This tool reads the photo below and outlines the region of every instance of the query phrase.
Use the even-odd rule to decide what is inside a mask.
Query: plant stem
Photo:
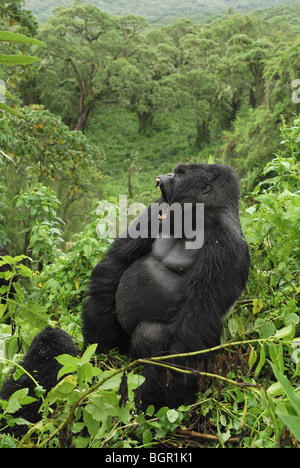
[[[147,361],[159,361],[183,357],[188,357],[197,355],[216,351],[228,347],[247,344],[257,342],[275,341],[274,340],[274,337],[267,337],[269,338],[264,338],[248,340],[244,340],[236,342],[227,343],[210,348],[205,349],[192,352],[177,354],[162,356],[153,357],[147,358]],[[142,362],[141,358],[139,361]],[[276,342],[278,340],[276,339],[275,339]]]

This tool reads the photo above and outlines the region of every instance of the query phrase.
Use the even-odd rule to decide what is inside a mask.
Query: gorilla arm
[[[88,297],[83,307],[82,318],[82,330],[84,338],[86,344],[98,343],[98,352],[104,352],[117,346],[122,352],[128,351],[129,344],[127,336],[116,319],[115,312],[115,298],[120,279],[124,273],[134,261],[146,254],[150,251],[154,241],[149,234],[146,238],[140,237],[135,239],[129,236],[127,230],[127,235],[116,239],[103,260],[97,265],[92,274],[89,288]],[[148,221],[148,233],[151,233],[151,206],[134,221],[134,225],[145,225]],[[161,199],[156,202],[161,203]]]

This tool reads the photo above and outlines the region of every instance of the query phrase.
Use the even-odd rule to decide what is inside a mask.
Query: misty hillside
[[[299,3],[299,0],[295,2],[291,2],[287,0],[266,0],[262,2],[258,0],[184,0],[165,0],[162,2],[159,0],[83,0],[83,3],[89,3],[95,5],[100,9],[113,15],[122,15],[133,14],[144,17],[149,23],[156,24],[168,23],[183,17],[190,18],[194,20],[200,20],[210,15],[216,15],[224,13],[228,8],[232,8],[236,11],[241,12],[245,12],[249,10],[262,9],[279,6],[284,4]],[[44,21],[50,15],[57,6],[70,6],[74,3],[73,0],[25,0],[25,5],[40,21]]]

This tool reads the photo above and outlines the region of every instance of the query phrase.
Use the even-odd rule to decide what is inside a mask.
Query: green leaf
[[[4,433],[1,437],[0,448],[17,448],[15,441],[14,441],[9,437],[5,434]]]
[[[296,416],[285,413],[277,409],[276,412],[277,415],[282,421],[289,429],[294,436],[295,436],[298,441],[300,441],[300,416]]]
[[[269,346],[269,354],[272,361],[279,370],[283,373],[284,371],[284,366],[283,349],[281,341],[279,344],[270,343]]]
[[[171,409],[167,411],[167,417],[170,422],[173,423],[178,419],[179,414],[176,410],[172,409]]]
[[[15,282],[14,284],[14,288],[16,292],[19,296],[22,300],[23,299],[25,295],[23,289],[22,289],[20,284],[19,282]]]
[[[255,348],[251,347],[251,350],[248,363],[249,367],[249,370],[251,370],[257,359],[257,350],[256,352]]]
[[[38,45],[47,46],[43,42],[39,40],[34,38],[28,37],[22,34],[9,32],[7,31],[0,31],[0,41],[13,43],[28,44]]]
[[[148,430],[144,430],[143,435],[143,445],[146,446],[150,444],[151,444],[153,437],[150,429],[146,429]]]
[[[68,354],[64,354],[57,356],[56,359],[58,362],[64,366],[70,366],[68,367],[74,366],[74,368],[75,370],[78,365],[79,361],[79,358],[72,356]]]
[[[154,413],[155,408],[153,407],[155,406],[151,405],[149,407],[148,405],[146,412],[146,416],[152,417]]]
[[[235,318],[232,318],[228,319],[228,328],[230,333],[233,338],[235,337],[238,331],[238,323],[236,319]]]
[[[38,398],[42,397],[46,392],[46,390],[40,385],[39,385],[35,387],[34,390],[35,393]]]
[[[261,299],[253,299],[253,305],[252,312],[254,315],[258,313],[262,310],[263,306],[263,303]]]
[[[93,396],[90,398],[90,402],[86,405],[85,410],[88,413],[92,416],[95,421],[99,421],[104,420],[106,416],[104,410],[104,408],[103,399],[101,395],[99,396]]]
[[[283,395],[284,393],[283,389],[280,383],[278,382],[276,382],[274,383],[268,387],[267,392],[268,395],[274,396]]]
[[[8,404],[5,413],[14,413],[20,409],[22,405],[29,404],[37,400],[27,395],[28,393],[28,388],[24,388],[19,390],[18,390],[12,394],[8,401]]]
[[[76,387],[77,383],[77,379],[72,375],[67,375],[63,380],[58,383],[55,389],[55,395],[63,395],[68,394]]]
[[[92,437],[96,437],[97,434],[99,429],[99,425],[100,419],[97,419],[97,415],[89,411],[90,409],[88,404],[83,410],[83,419],[89,433]]]
[[[34,63],[40,60],[38,57],[23,55],[10,55],[0,54],[0,64],[2,64],[8,66],[23,65],[27,65],[29,64]]]
[[[83,364],[80,361],[80,366],[78,367],[77,372],[79,383],[87,382],[91,382],[93,378],[95,375],[95,369],[97,372],[97,368],[94,368],[92,364],[88,362]]]
[[[32,270],[24,265],[20,264],[18,267],[18,274],[23,277],[26,277],[31,278],[32,276]]]
[[[261,370],[265,363],[266,359],[265,347],[262,345],[261,344],[260,357],[260,358],[255,370],[254,376],[257,376]]]
[[[0,84],[0,95],[5,95],[12,99],[13,99],[13,97],[11,93],[6,89],[6,87]]]
[[[296,393],[291,386],[286,376],[281,373],[276,367],[275,365],[271,363],[272,368],[275,376],[280,383],[291,404],[292,404],[298,415],[300,416],[300,395],[297,395]]]
[[[281,339],[283,338],[287,338],[292,339],[294,336],[295,332],[295,328],[293,324],[289,324],[289,325],[277,331],[274,336]]]
[[[271,322],[267,322],[262,325],[260,330],[258,330],[258,332],[261,338],[268,338],[274,334],[276,330],[276,329],[275,325]]]
[[[59,363],[63,365],[63,366],[58,373],[57,377],[58,381],[63,375],[72,373],[76,371],[79,364],[80,359],[67,354],[62,354],[64,355],[57,356],[56,359]]]
[[[91,345],[87,348],[82,356],[81,361],[84,365],[84,363],[88,363],[95,352],[97,347],[97,344],[92,344],[94,345]]]
[[[219,436],[221,442],[224,443],[230,438],[231,434],[229,429],[224,433],[220,433]]]
[[[7,306],[6,304],[0,304],[0,320],[1,318],[4,314],[6,310]]]
[[[1,109],[12,114],[24,119],[28,120],[25,116],[16,111],[9,107],[5,104],[4,103],[0,103],[0,109]],[[5,154],[2,151],[0,152],[3,154]],[[13,160],[10,158],[9,158],[9,159]],[[6,154],[5,156],[7,157]]]

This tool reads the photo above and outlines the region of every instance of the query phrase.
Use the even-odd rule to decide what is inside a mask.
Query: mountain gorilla
[[[114,243],[105,257],[93,271],[87,300],[82,313],[82,331],[86,344],[98,343],[98,352],[105,352],[115,347],[135,357],[145,357],[192,352],[211,348],[219,345],[223,319],[243,291],[249,274],[250,260],[248,247],[242,231],[239,219],[239,181],[232,168],[224,165],[191,164],[177,166],[172,174],[158,176],[155,184],[160,187],[161,196],[155,205],[162,209],[158,220],[158,211],[151,205],[128,229],[127,234],[138,231],[140,235],[121,235]],[[199,355],[177,358],[167,361],[174,366],[195,371],[189,374],[172,371],[161,366],[149,365],[145,367],[145,380],[136,393],[136,402],[143,410],[152,403],[156,409],[162,406],[176,407],[193,399],[199,387],[196,371],[205,369],[210,358],[210,352]],[[57,336],[51,356],[67,352]],[[198,211],[199,204],[204,204],[204,222]],[[36,356],[41,355],[39,340],[31,353],[36,350]],[[36,364],[39,368],[49,365],[44,355],[44,361]],[[170,229],[167,236],[163,227],[168,223]],[[173,207],[182,208],[175,213]],[[150,230],[158,224],[158,230]]]
[[[57,383],[57,375],[62,366],[58,362],[55,357],[61,354],[69,354],[73,356],[77,356],[77,350],[70,336],[63,330],[47,327],[35,336],[21,365],[27,372],[22,375],[18,380],[14,379],[15,368],[11,373],[3,385],[0,392],[0,399],[4,400],[8,400],[13,393],[23,388],[29,388],[28,396],[35,398],[34,402],[24,405],[17,411],[13,415],[14,418],[22,418],[17,425],[11,426],[5,417],[0,418],[0,429],[4,428],[4,432],[11,433],[18,438],[22,436],[27,432],[28,428],[27,424],[22,424],[23,419],[36,424],[41,418],[39,411],[42,402],[42,398],[37,398],[34,389],[36,380],[48,393]],[[33,381],[28,374],[32,375]],[[2,411],[0,406],[0,416]]]
[[[136,357],[144,357],[191,352],[216,347],[220,342],[222,320],[243,291],[248,277],[250,265],[249,250],[239,222],[239,202],[240,194],[238,178],[231,167],[217,164],[178,165],[172,174],[157,177],[156,184],[160,187],[162,196],[157,202],[163,207],[161,217],[161,230],[169,217],[170,229],[169,236],[121,237],[116,240],[104,259],[92,273],[88,299],[82,313],[83,335],[86,343],[98,343],[98,352],[104,352],[115,347]],[[146,379],[139,389],[137,395],[143,409],[152,404],[157,408],[164,406],[175,407],[192,399],[199,388],[197,377],[177,372],[168,372],[166,368],[148,364],[145,370]],[[210,354],[205,354],[168,361],[173,365],[194,370],[206,367]],[[203,244],[188,242],[182,228],[189,212],[195,234],[202,230],[204,235]],[[143,226],[149,232],[157,212],[150,207],[136,221],[136,228]],[[182,207],[182,219],[171,220],[171,207],[176,204]],[[197,204],[204,204],[204,225],[197,226]],[[177,236],[173,235],[179,225]]]

